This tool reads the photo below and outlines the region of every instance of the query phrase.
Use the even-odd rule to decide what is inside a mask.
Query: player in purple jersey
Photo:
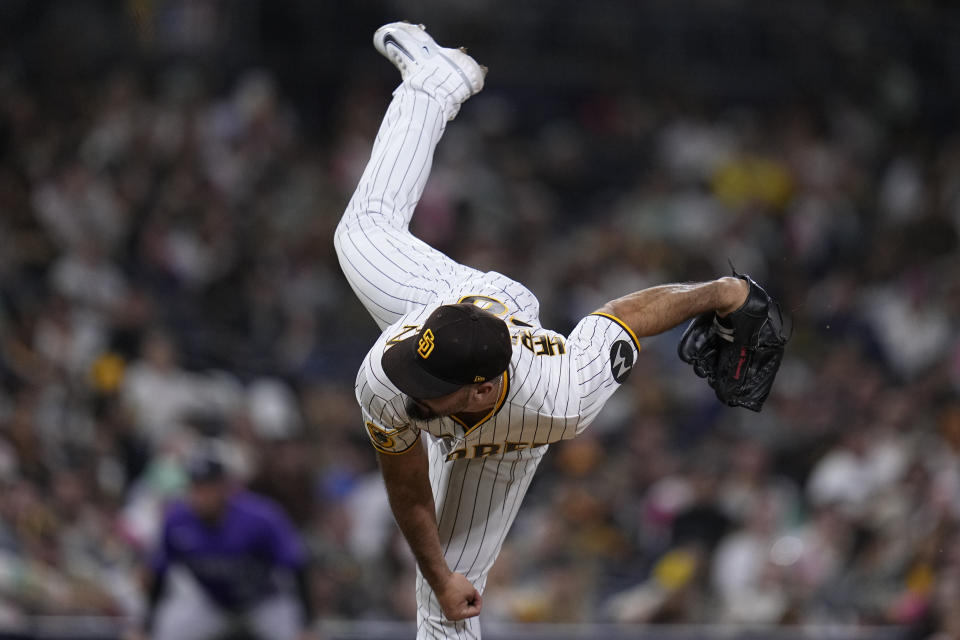
[[[305,551],[293,526],[277,505],[270,500],[238,487],[231,481],[220,458],[209,451],[190,460],[188,470],[191,483],[185,499],[174,502],[166,512],[158,545],[150,564],[148,609],[141,634],[130,634],[132,638],[148,636],[157,640],[208,640],[236,633],[264,640],[294,640],[314,637],[308,630],[313,617],[307,577]]]

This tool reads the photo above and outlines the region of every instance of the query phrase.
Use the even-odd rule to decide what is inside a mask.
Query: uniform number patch
[[[610,360],[611,370],[614,380],[621,385],[627,378],[631,372],[634,364],[634,355],[632,346],[627,341],[619,340],[612,345],[610,353]]]

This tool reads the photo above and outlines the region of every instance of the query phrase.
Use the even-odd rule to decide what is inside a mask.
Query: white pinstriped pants
[[[481,272],[458,263],[411,234],[408,228],[415,208],[422,194],[430,172],[434,150],[446,126],[440,103],[428,94],[401,84],[396,91],[376,137],[370,159],[335,234],[335,244],[341,267],[351,287],[382,330],[407,313],[433,303],[457,284],[469,278],[482,276]]]
[[[410,234],[408,227],[429,175],[434,150],[447,124],[441,104],[428,94],[401,84],[395,92],[376,139],[370,160],[335,234],[335,245],[341,265],[348,282],[382,330],[408,312],[434,303],[466,280],[492,277],[458,263]],[[466,576],[482,594],[487,577],[547,446],[486,458],[445,461],[446,450],[431,435],[424,438],[429,454],[431,483],[436,503],[440,538],[449,568]],[[446,620],[431,588],[417,571],[418,640],[455,638],[459,640],[480,639],[479,618],[456,622]],[[531,293],[531,308],[537,304]]]

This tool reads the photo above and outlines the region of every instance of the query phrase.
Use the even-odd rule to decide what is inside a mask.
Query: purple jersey
[[[245,491],[239,491],[230,497],[224,514],[219,520],[209,523],[199,518],[183,500],[170,505],[164,520],[161,540],[153,561],[153,570],[164,573],[173,564],[185,566],[214,601],[223,607],[232,610],[241,610],[275,593],[278,589],[276,569],[297,569],[305,563],[304,550],[292,525],[277,505],[267,499]]]

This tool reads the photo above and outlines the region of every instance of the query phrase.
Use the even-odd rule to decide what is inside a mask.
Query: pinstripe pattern
[[[431,484],[436,503],[439,535],[450,568],[465,575],[481,592],[538,465],[550,443],[576,436],[592,422],[604,403],[619,386],[612,374],[611,350],[618,341],[628,345],[635,361],[640,348],[616,319],[594,315],[584,318],[567,337],[540,327],[538,300],[523,285],[497,272],[484,273],[459,264],[408,233],[409,223],[429,175],[434,149],[445,128],[444,106],[430,95],[404,84],[397,89],[376,139],[370,160],[335,234],[335,246],[347,280],[383,332],[362,363],[356,382],[356,393],[372,445],[383,453],[400,453],[422,442],[428,448]],[[458,302],[467,296],[481,296],[497,302],[514,340],[512,361],[505,377],[506,392],[494,415],[480,425],[463,425],[449,416],[422,423],[406,415],[403,396],[382,371],[381,358],[390,341],[422,323],[438,305]],[[418,638],[480,638],[478,618],[453,623],[446,620],[432,591],[417,572]]]
[[[376,138],[371,157],[337,230],[335,244],[342,270],[354,291],[381,328],[391,325],[403,314],[433,302],[456,283],[480,272],[459,264],[410,234],[408,228],[414,209],[422,194],[431,167],[434,149],[443,132],[445,123],[442,105],[426,93],[401,85],[397,90]]]

